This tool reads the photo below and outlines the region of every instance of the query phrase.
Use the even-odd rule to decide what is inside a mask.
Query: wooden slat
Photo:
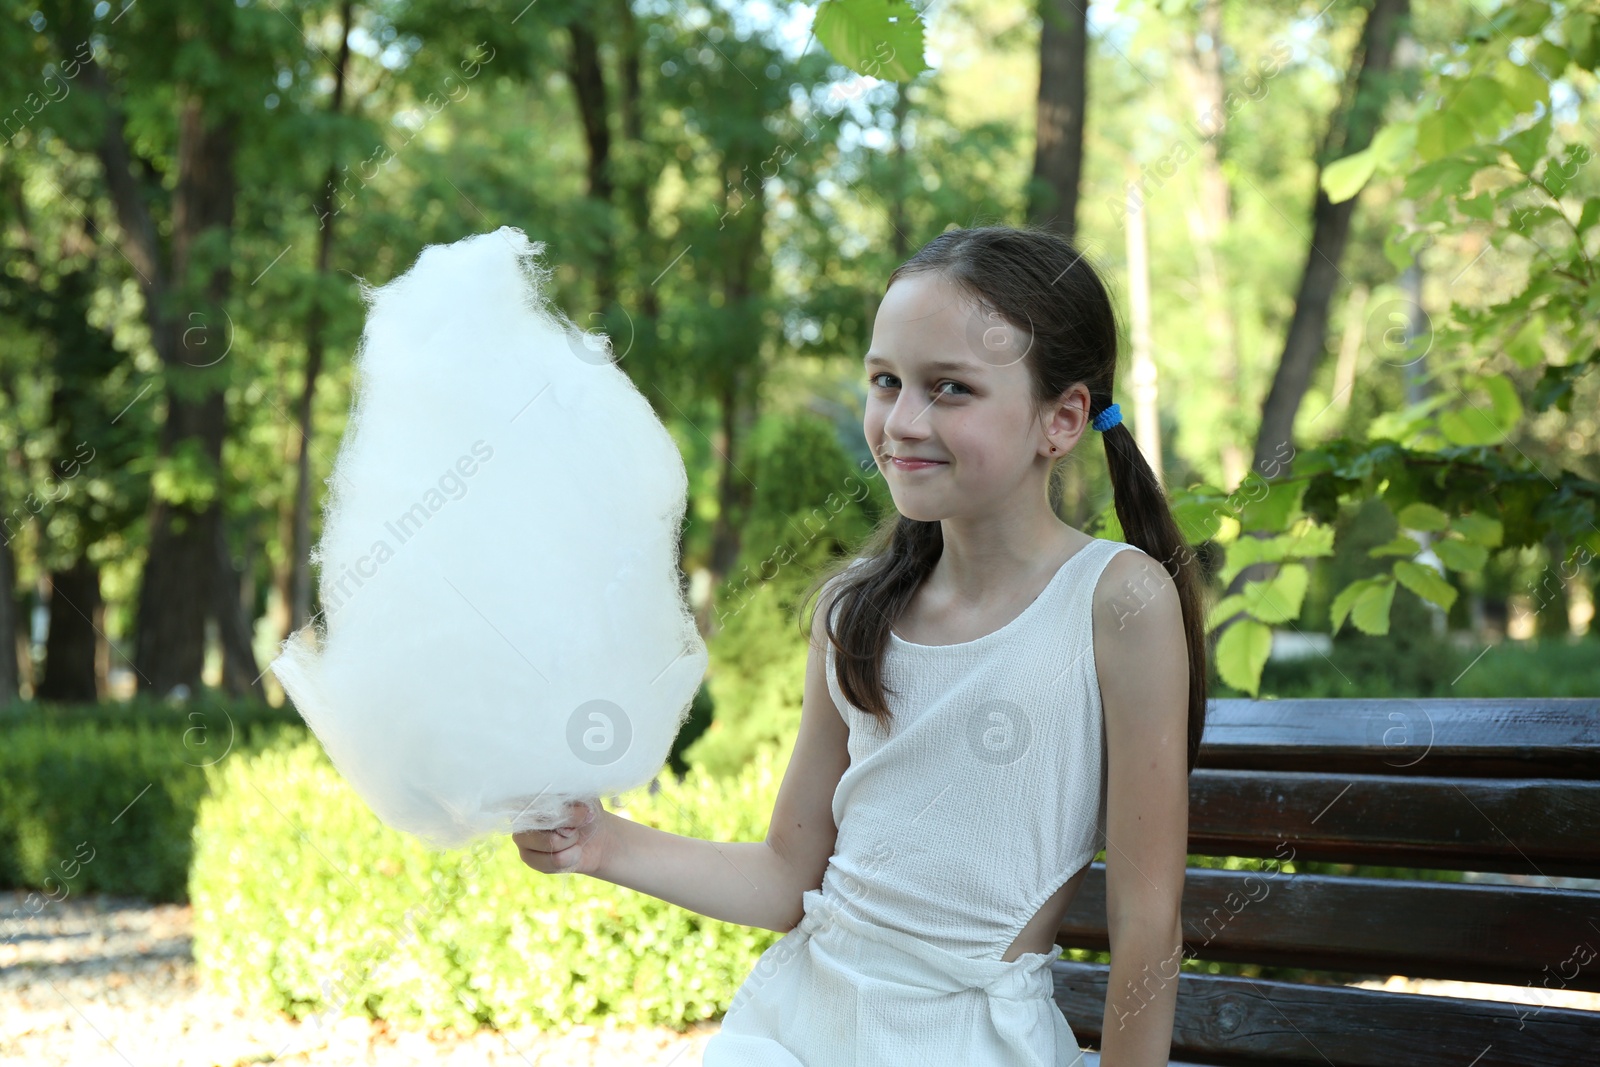
[[[1069,1067],[1099,1067],[1101,1060],[1101,1054],[1094,1050],[1081,1050],[1078,1057],[1070,1061]],[[1165,1067],[1210,1067],[1208,1065],[1185,1061],[1169,1059]]]
[[[1399,776],[1528,777],[1600,779],[1600,698],[1453,699],[1375,699],[1211,700],[1197,766],[1218,769],[1290,770]]]
[[[1395,778],[1377,775],[1196,769],[1190,777],[1189,851],[1193,854],[1293,858],[1402,866],[1600,878],[1600,781],[1560,781],[1548,779]]]
[[[1347,1067],[1543,1067],[1593,1063],[1600,1044],[1600,1013],[1489,1001],[1184,973],[1179,976],[1171,1059],[1201,1064],[1312,1065]],[[1055,1000],[1081,1043],[1100,1049],[1109,969],[1099,965],[1058,961],[1052,964]]]
[[[1539,987],[1559,973],[1565,988],[1600,992],[1600,968],[1573,961],[1576,946],[1599,943],[1600,892],[1213,870],[1190,868],[1186,875],[1182,910],[1186,957],[1366,974],[1437,978]],[[1107,950],[1104,864],[1094,863],[1079,889],[1055,939],[1063,946]]]

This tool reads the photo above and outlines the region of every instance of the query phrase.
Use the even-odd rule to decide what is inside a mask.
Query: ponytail
[[[1115,510],[1126,541],[1162,564],[1175,583],[1182,610],[1189,665],[1188,740],[1188,771],[1194,771],[1206,717],[1209,651],[1204,616],[1204,583],[1199,559],[1185,539],[1171,511],[1164,490],[1127,427],[1119,422],[1102,433],[1114,496]],[[1092,405],[1095,410],[1109,406],[1108,401]]]

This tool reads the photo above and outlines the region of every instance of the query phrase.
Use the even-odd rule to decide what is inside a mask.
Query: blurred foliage
[[[144,698],[93,705],[16,702],[0,708],[0,885],[38,889],[41,899],[60,899],[66,893],[97,891],[161,901],[185,900],[193,822],[205,785],[204,768],[256,747],[284,730],[304,733],[303,723],[291,707],[275,708],[252,701],[197,700],[182,705]]]
[[[887,496],[875,465],[863,472],[845,451],[832,427],[810,414],[767,418],[752,432],[752,476],[757,484],[750,520],[742,536],[740,560],[716,599],[709,677],[721,713],[704,736],[684,753],[687,760],[718,776],[734,775],[761,747],[773,749],[786,761],[799,725],[808,649],[800,613],[815,606],[799,604],[800,593],[845,547],[867,536]]]
[[[1519,0],[1469,28],[1448,63],[1432,64],[1421,100],[1381,128],[1369,146],[1323,169],[1319,186],[1335,204],[1349,199],[1377,176],[1403,180],[1402,200],[1414,207],[1414,223],[1393,227],[1382,242],[1385,256],[1396,272],[1417,264],[1430,245],[1487,230],[1487,245],[1521,252],[1525,270],[1509,278],[1503,300],[1486,302],[1450,293],[1449,307],[1415,334],[1390,328],[1375,348],[1381,366],[1426,370],[1427,394],[1373,419],[1363,435],[1347,434],[1296,454],[1292,446],[1256,480],[1227,496],[1211,488],[1184,495],[1186,506],[1214,506],[1199,526],[1228,544],[1228,575],[1254,563],[1274,563],[1276,572],[1223,599],[1212,611],[1219,673],[1232,688],[1258,693],[1274,626],[1299,613],[1308,565],[1332,553],[1328,525],[1351,500],[1380,499],[1406,529],[1429,535],[1432,559],[1407,535],[1368,551],[1388,561],[1377,574],[1344,584],[1327,609],[1335,633],[1347,622],[1374,638],[1391,634],[1391,608],[1414,597],[1448,611],[1498,548],[1542,545],[1588,569],[1600,551],[1600,482],[1591,453],[1563,465],[1572,437],[1522,443],[1536,422],[1551,430],[1564,424],[1600,362],[1600,270],[1586,248],[1586,234],[1600,222],[1590,132],[1568,120],[1558,129],[1555,112],[1562,89],[1588,82],[1600,67],[1600,8]]]
[[[294,1015],[353,1014],[452,1028],[535,1026],[564,1032],[581,1024],[686,1027],[721,1014],[777,932],[719,922],[595,878],[537,874],[523,865],[511,840],[500,836],[451,853],[429,851],[414,838],[384,827],[334,770],[315,741],[286,734],[254,755],[222,762],[210,771],[211,792],[200,808],[190,889],[194,910],[195,957],[203,982],[240,1000]],[[776,796],[782,767],[761,752],[734,779],[715,781],[693,770],[682,782],[665,775],[654,795],[643,789],[609,800],[608,811],[666,831],[709,840],[760,840]]]

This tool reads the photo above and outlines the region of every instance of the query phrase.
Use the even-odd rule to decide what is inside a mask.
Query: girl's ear
[[[1042,450],[1048,455],[1059,457],[1071,451],[1090,424],[1089,410],[1090,398],[1088,387],[1082,383],[1076,383],[1063,392],[1053,407],[1047,408],[1044,413]],[[1052,445],[1057,449],[1054,453],[1050,452]]]

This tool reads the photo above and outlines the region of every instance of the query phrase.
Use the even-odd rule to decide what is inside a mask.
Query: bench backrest
[[[1600,699],[1213,700],[1191,787],[1189,853],[1531,875],[1526,886],[1288,873],[1272,862],[1264,872],[1188,867],[1184,896],[1185,957],[1327,971],[1305,983],[1181,972],[1171,1058],[1194,1063],[1336,1064],[1340,1067],[1600,1063],[1600,1012],[1533,1005],[1352,988],[1338,983],[1391,975],[1600,992],[1600,891],[1558,887],[1560,879],[1600,879]],[[1056,1000],[1081,1042],[1100,1048],[1109,967],[1055,962]],[[1057,936],[1061,946],[1107,950],[1105,868],[1095,862]],[[1173,979],[1172,968],[1135,981],[1146,990]]]

